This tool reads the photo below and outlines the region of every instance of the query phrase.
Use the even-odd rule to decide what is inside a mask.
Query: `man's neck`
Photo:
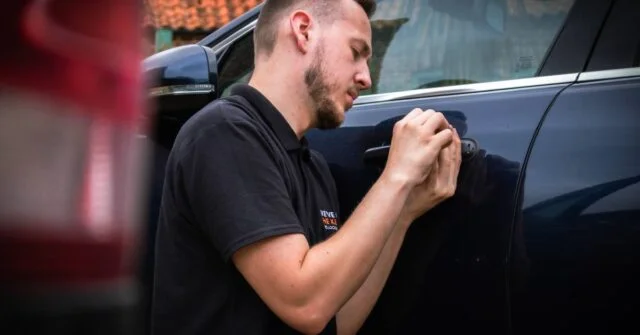
[[[303,137],[307,130],[311,129],[311,114],[309,108],[308,97],[304,97],[305,91],[301,89],[304,85],[304,81],[298,84],[296,78],[290,73],[281,69],[270,69],[271,64],[265,62],[260,70],[256,69],[253,74],[249,84],[267,98],[284,117],[299,139]]]

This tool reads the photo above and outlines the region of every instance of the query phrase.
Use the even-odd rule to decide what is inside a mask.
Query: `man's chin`
[[[335,103],[333,109],[326,109],[322,112],[318,112],[317,128],[322,129],[334,129],[340,127],[344,121],[346,112],[348,110],[347,106],[341,106]]]
[[[338,116],[339,115],[335,115],[331,118],[327,118],[322,120],[319,120],[317,128],[325,130],[335,129],[341,126],[344,121],[344,117]]]
[[[332,128],[337,128],[341,126],[343,123],[345,119],[346,114],[348,110],[348,108],[343,109],[345,110],[336,110],[334,115],[333,116],[333,124],[336,125]]]

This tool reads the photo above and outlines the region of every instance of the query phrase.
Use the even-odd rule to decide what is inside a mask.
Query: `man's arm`
[[[292,327],[304,333],[319,333],[340,308],[357,290],[367,278],[387,240],[393,230],[404,201],[397,200],[406,198],[410,189],[403,183],[391,180],[381,179],[371,189],[349,219],[332,237],[310,248],[304,236],[300,234],[291,234],[274,237],[241,248],[232,257],[238,269],[274,313]]]
[[[340,310],[337,315],[337,326],[339,335],[348,334],[355,334],[361,327],[373,308],[380,295],[397,257],[410,223],[407,219],[400,219],[398,223],[386,243],[376,263],[368,277],[364,283],[355,294]]]
[[[273,237],[242,247],[232,255],[234,264],[271,310],[290,326],[304,333],[318,333],[363,284],[368,277],[393,231],[408,198],[416,185],[422,183],[427,177],[442,148],[451,143],[452,133],[447,128],[448,124],[441,114],[428,111],[414,110],[395,125],[388,162],[385,170],[344,225],[331,238],[310,248],[304,236],[300,234],[291,234]]]

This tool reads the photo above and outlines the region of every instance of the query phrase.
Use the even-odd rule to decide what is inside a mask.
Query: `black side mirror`
[[[143,60],[142,66],[148,92],[148,111],[152,126],[150,136],[165,146],[170,147],[179,129],[190,117],[217,97],[217,88],[218,76],[216,56],[209,47],[194,44],[181,46],[166,50],[153,55]]]
[[[177,47],[163,51],[146,58],[143,62],[144,75],[148,83],[147,87],[152,110],[160,114],[185,120],[211,101],[216,98],[216,88],[218,77],[216,56],[210,48],[194,44]]]

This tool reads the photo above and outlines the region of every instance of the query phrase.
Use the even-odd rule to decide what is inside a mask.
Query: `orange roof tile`
[[[264,0],[145,0],[145,12],[143,21],[143,25],[158,28],[169,28],[175,30],[204,30],[206,31],[213,30],[222,26],[234,18],[241,15]]]

